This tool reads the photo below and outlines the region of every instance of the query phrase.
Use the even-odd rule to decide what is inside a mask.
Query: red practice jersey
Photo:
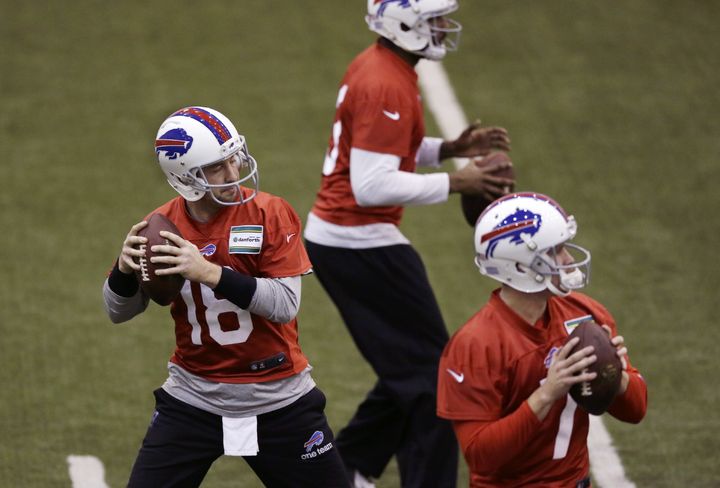
[[[281,379],[299,373],[309,364],[299,345],[296,319],[284,324],[278,324],[240,308],[205,285],[186,281],[180,294],[171,304],[171,314],[175,323],[176,348],[170,360],[191,373],[213,381],[231,383],[255,383]],[[207,260],[249,276],[261,278],[273,278],[297,276],[309,272],[311,265],[301,239],[301,222],[292,207],[281,198],[259,191],[255,198],[244,204],[224,208],[208,223],[198,223],[188,215],[183,197],[177,197],[151,213],[164,214],[176,225],[184,238],[196,245]],[[267,368],[262,361],[277,357],[284,354],[279,366]]]
[[[339,225],[362,225],[376,223],[388,223],[399,224],[403,210],[402,206],[359,207],[353,195],[350,180],[350,149],[354,148],[399,156],[401,160],[399,170],[414,173],[416,153],[425,135],[424,117],[415,69],[386,47],[376,43],[358,55],[350,65],[342,81],[338,96],[332,133],[325,159],[321,184],[312,212],[323,220]]]
[[[440,362],[438,390],[438,415],[451,420],[493,422],[507,417],[520,409],[528,398],[544,379],[553,355],[563,346],[574,327],[584,320],[592,319],[599,324],[607,324],[616,335],[615,320],[602,305],[585,295],[575,292],[566,297],[551,297],[545,317],[532,328],[504,303],[496,289],[488,303],[453,336],[446,347]],[[556,487],[573,486],[589,474],[587,442],[589,417],[568,395],[555,403],[542,423],[527,408],[536,429],[520,446],[512,446],[517,453],[498,467],[493,459],[471,459],[466,458],[471,469],[471,487],[539,486]],[[500,448],[486,445],[490,457],[502,456]],[[628,364],[628,374],[639,376],[637,371]]]

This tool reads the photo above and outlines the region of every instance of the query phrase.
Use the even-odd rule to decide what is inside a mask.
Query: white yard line
[[[591,415],[588,442],[592,475],[596,484],[600,487],[616,488],[636,488],[635,484],[627,478],[620,458],[613,444],[611,436],[605,427],[601,417]]]
[[[433,115],[443,137],[447,139],[455,139],[468,125],[468,121],[463,110],[458,101],[449,79],[441,63],[422,60],[418,64],[417,69],[419,81],[423,94],[423,101]],[[456,167],[461,167],[466,160],[464,158],[459,165],[456,161]]]
[[[105,472],[103,464],[97,457],[85,455],[69,455],[67,459],[69,474],[73,488],[109,488],[105,481]]]
[[[454,139],[467,127],[468,121],[461,106],[458,102],[448,77],[441,63],[421,60],[417,66],[417,70],[425,104],[433,115],[444,138],[449,139]],[[612,439],[600,417],[590,416],[590,426],[588,442],[592,475],[598,488],[635,488],[635,484],[626,477],[621,461],[616,450],[612,444]],[[467,163],[467,159],[455,160],[456,169]]]

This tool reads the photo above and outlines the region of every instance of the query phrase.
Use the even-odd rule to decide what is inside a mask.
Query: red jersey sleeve
[[[629,376],[629,381],[627,389],[623,395],[619,395],[613,402],[607,412],[619,420],[631,423],[639,423],[645,416],[647,409],[647,386],[644,380],[638,371],[630,365],[628,360],[628,367],[627,372]]]
[[[499,364],[493,345],[497,338],[479,336],[478,328],[472,327],[472,318],[470,323],[451,339],[444,351],[440,363],[438,381],[438,395],[437,412],[440,417],[455,420],[480,420],[489,421],[502,417],[503,391],[507,381],[506,377],[497,365]]]
[[[415,113],[417,102],[408,99],[406,94],[402,93],[398,87],[387,87],[378,95],[367,96],[363,92],[353,99],[352,116],[352,147],[370,151],[406,157],[413,153],[414,129],[414,121],[418,119]]]
[[[265,241],[262,254],[259,261],[259,271],[262,277],[276,278],[294,276],[305,274],[311,270],[311,263],[304,247],[301,235],[301,221],[291,205],[283,199],[275,196],[265,211]]]
[[[490,474],[496,471],[513,459],[521,454],[528,443],[536,436],[541,423],[525,401],[514,413],[494,422],[472,421],[454,421],[453,426],[463,453],[473,473]]]

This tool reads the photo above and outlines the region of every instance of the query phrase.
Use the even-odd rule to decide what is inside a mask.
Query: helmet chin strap
[[[560,286],[558,287],[553,284],[550,275],[548,278],[547,288],[554,294],[558,296],[568,296],[572,290],[582,288],[585,283],[585,276],[579,269],[575,268],[572,272],[567,272],[563,270],[559,270],[560,282]]]
[[[231,184],[226,186],[230,187],[235,186],[237,189],[237,198],[233,201],[230,202],[221,200],[212,192],[212,189],[208,190],[206,193],[210,195],[211,199],[219,205],[228,206],[242,205],[253,199],[257,195],[257,191],[255,188],[251,188],[252,192],[248,197],[245,197],[243,193],[243,187],[239,184]]]
[[[580,269],[576,268],[571,272],[565,272],[564,270],[560,270],[561,284],[566,288],[571,289],[569,290],[582,288],[585,284],[585,276]]]

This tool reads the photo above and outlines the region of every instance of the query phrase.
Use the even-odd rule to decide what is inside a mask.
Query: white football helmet
[[[528,293],[538,292],[548,289],[555,295],[566,296],[571,290],[581,288],[589,282],[591,257],[588,250],[568,242],[575,237],[577,230],[575,219],[567,214],[558,203],[545,195],[534,193],[515,193],[496,200],[483,211],[476,224],[474,238],[476,254],[475,262],[482,274],[501,282],[517,290]],[[556,255],[560,244],[571,254],[575,261],[571,264],[557,264]],[[553,276],[558,276],[557,287],[552,281]]]
[[[400,48],[431,60],[439,60],[443,58],[447,51],[454,51],[458,48],[460,33],[462,26],[452,19],[444,18],[444,25],[434,25],[431,19],[435,17],[443,16],[458,9],[457,0],[368,0],[368,13],[366,21],[370,29],[391,41]]]
[[[218,111],[207,107],[191,106],[176,111],[163,122],[158,131],[155,142],[155,149],[159,163],[170,185],[188,201],[197,201],[209,192],[215,202],[224,205],[234,205],[246,203],[258,193],[258,179],[257,163],[249,153],[244,137],[240,135],[231,121]],[[209,184],[203,172],[202,168],[233,157],[241,175],[237,181],[220,184]],[[213,188],[228,188],[238,186],[240,198],[233,202],[225,202],[218,199],[212,192]],[[241,190],[240,185],[252,191],[247,195]]]

